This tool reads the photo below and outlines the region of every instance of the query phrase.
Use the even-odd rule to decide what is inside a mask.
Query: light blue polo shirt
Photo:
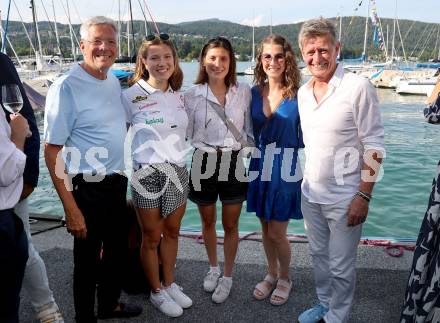
[[[121,89],[118,79],[108,72],[106,80],[99,80],[89,74],[79,65],[75,65],[70,72],[56,80],[49,89],[46,101],[44,127],[44,139],[46,143],[57,145],[63,145],[63,157],[68,173],[73,174],[77,173],[96,174],[111,174],[115,171],[124,169],[123,157],[124,151],[124,142],[126,134],[126,115],[121,100]]]

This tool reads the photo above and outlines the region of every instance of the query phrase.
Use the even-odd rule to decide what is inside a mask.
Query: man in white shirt
[[[318,301],[316,306],[302,313],[298,319],[300,323],[333,323],[346,322],[353,299],[355,283],[355,264],[357,248],[361,236],[362,224],[366,220],[370,201],[374,184],[377,180],[384,149],[383,137],[384,133],[376,92],[368,80],[346,71],[336,62],[341,44],[336,40],[333,22],[321,18],[304,22],[299,35],[299,43],[304,61],[312,75],[311,80],[301,87],[298,95],[299,109],[305,147],[306,162],[302,190],[302,207],[313,263]]]
[[[13,209],[19,200],[23,187],[23,175],[26,159],[26,155],[23,153],[26,136],[29,131],[29,126],[26,119],[19,115],[11,115],[10,125],[8,125],[2,108],[0,106],[0,322],[18,323],[19,295],[21,288],[25,268],[28,257],[28,244],[22,221],[14,214]]]

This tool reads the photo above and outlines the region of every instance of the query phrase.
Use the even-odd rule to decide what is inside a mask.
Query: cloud
[[[264,15],[259,15],[251,19],[245,19],[240,22],[240,24],[244,25],[253,26],[251,25],[258,26],[262,25],[262,20],[263,22]]]
[[[296,24],[297,23],[301,23],[306,21],[310,19],[307,18],[299,18],[292,22],[292,23]]]

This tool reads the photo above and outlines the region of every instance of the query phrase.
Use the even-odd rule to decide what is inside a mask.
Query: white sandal
[[[289,278],[289,280],[283,279],[278,279],[278,281],[275,289],[272,294],[270,299],[270,303],[273,305],[278,305],[276,306],[282,305],[288,300],[292,287],[292,282]],[[276,298],[274,297],[278,297],[278,299]]]
[[[269,274],[267,274],[264,279],[264,280],[260,282],[256,285],[254,289],[253,296],[258,300],[262,300],[268,297],[275,287],[277,279],[278,278],[276,278]]]

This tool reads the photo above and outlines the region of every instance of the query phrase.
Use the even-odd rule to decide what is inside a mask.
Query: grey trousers
[[[32,305],[37,314],[43,306],[50,304],[54,303],[53,293],[50,289],[45,265],[37,250],[34,248],[30,232],[29,217],[28,200],[24,199],[15,206],[14,210],[23,222],[23,226],[28,239],[28,247],[29,257],[26,266],[24,278],[22,287],[28,294]]]
[[[318,298],[321,304],[330,309],[324,318],[327,323],[338,323],[347,321],[349,312],[353,301],[355,286],[355,265],[357,250],[361,235],[362,225],[351,227],[347,227],[347,212],[352,199],[347,199],[335,204],[323,204],[311,203],[303,194],[302,199],[302,211],[304,218],[314,270],[316,290]]]

